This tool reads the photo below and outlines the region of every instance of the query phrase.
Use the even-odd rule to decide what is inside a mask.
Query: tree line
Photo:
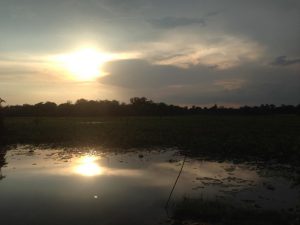
[[[69,102],[58,104],[51,102],[42,102],[32,105],[28,104],[18,105],[11,105],[3,106],[0,113],[4,116],[66,116],[64,117],[73,116],[149,116],[165,116],[188,115],[213,114],[260,114],[300,114],[300,103],[296,106],[292,105],[284,105],[276,106],[272,104],[265,104],[258,106],[244,106],[237,108],[226,107],[215,105],[208,107],[191,106],[191,107],[168,104],[162,102],[158,103],[144,97],[135,97],[130,99],[130,103],[121,103],[115,100],[94,100],[78,99],[75,103]]]

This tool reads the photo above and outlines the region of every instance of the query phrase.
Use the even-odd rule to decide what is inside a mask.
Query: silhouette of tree
[[[149,100],[145,97],[134,97],[130,99],[130,103],[133,105],[138,105],[151,104],[153,103],[152,100]]]
[[[3,144],[2,142],[4,126],[4,123],[2,103],[5,103],[5,99],[4,101],[1,97],[0,99],[0,180],[4,179],[5,177],[4,175],[3,177],[2,171],[2,167],[6,164],[5,157],[6,152],[3,147],[2,144]]]
[[[3,114],[2,103],[5,103],[5,99],[4,101],[1,97],[0,100],[0,139],[1,139],[4,126],[4,121]]]
[[[73,112],[73,108],[74,109],[72,104],[71,101],[66,102],[68,103],[63,103],[59,105],[58,104],[57,111],[58,115],[65,116],[72,116]]]
[[[300,114],[300,106],[286,105],[277,106],[272,104],[263,104],[259,106],[243,106],[239,108],[233,108],[214,105],[210,107],[206,107],[202,108],[198,106],[186,107],[171,105],[164,103],[156,103],[145,97],[134,97],[130,99],[129,103],[121,103],[115,100],[94,100],[78,99],[74,104],[70,101],[58,105],[52,102],[41,102],[34,105],[27,105],[29,104],[2,107],[1,110],[5,116],[82,116],[168,116],[191,115],[214,114],[256,115],[281,114]]]

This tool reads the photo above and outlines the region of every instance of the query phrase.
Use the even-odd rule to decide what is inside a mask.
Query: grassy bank
[[[267,210],[239,207],[228,204],[230,203],[225,203],[217,201],[206,201],[202,199],[193,199],[185,198],[174,208],[174,216],[175,222],[173,223],[178,225],[183,224],[189,224],[187,221],[193,221],[191,224],[195,224],[196,221],[200,223],[219,225],[295,225],[300,223],[300,218],[299,213],[293,213],[278,211]]]
[[[225,157],[248,158],[258,157],[261,159],[277,159],[295,163],[299,163],[300,155],[300,116],[282,116],[194,116],[172,117],[131,117],[109,118],[59,118],[55,117],[33,118],[32,117],[22,118],[17,117],[5,118],[4,123],[5,129],[2,135],[2,143],[9,144],[40,144],[63,145],[102,145],[110,147],[126,148],[163,146],[164,147],[178,147],[183,149],[194,155],[201,154],[207,154],[219,157]]]

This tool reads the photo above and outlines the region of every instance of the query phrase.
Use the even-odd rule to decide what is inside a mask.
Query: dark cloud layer
[[[152,98],[169,102],[185,104],[208,104],[212,103],[225,104],[236,104],[240,105],[247,104],[260,104],[267,103],[280,104],[284,103],[289,104],[298,104],[300,101],[300,77],[298,71],[291,71],[283,68],[279,70],[273,67],[265,65],[253,64],[245,66],[236,67],[225,71],[213,69],[205,66],[197,66],[187,69],[179,68],[172,66],[154,65],[142,60],[126,60],[122,61],[111,62],[104,69],[111,74],[98,80],[103,84],[106,84],[121,88],[128,97],[135,95],[139,96],[144,95]]]
[[[193,69],[189,70],[184,69],[166,65],[153,65],[146,61],[142,60],[124,60],[108,63],[104,68],[104,70],[111,74],[100,79],[101,82],[104,83],[117,86],[129,88],[154,88],[152,89],[173,85],[183,85],[193,83],[199,79],[199,73],[209,73],[209,68],[203,69],[199,71]]]
[[[152,24],[157,27],[162,28],[173,28],[182,26],[186,26],[195,24],[199,24],[200,26],[204,26],[205,24],[205,20],[203,19],[192,18],[180,17],[165,17],[163,18],[150,20],[151,24]]]
[[[271,64],[277,66],[287,66],[295,64],[300,64],[300,58],[298,59],[288,59],[287,56],[280,56],[276,58]]]

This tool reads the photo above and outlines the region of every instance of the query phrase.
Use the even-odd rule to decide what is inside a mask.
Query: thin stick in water
[[[182,172],[186,159],[186,155],[185,154],[184,158],[181,168],[175,182],[169,195],[168,199],[166,203],[165,208],[168,208],[168,205],[170,201],[172,194],[175,188],[179,178]]]

